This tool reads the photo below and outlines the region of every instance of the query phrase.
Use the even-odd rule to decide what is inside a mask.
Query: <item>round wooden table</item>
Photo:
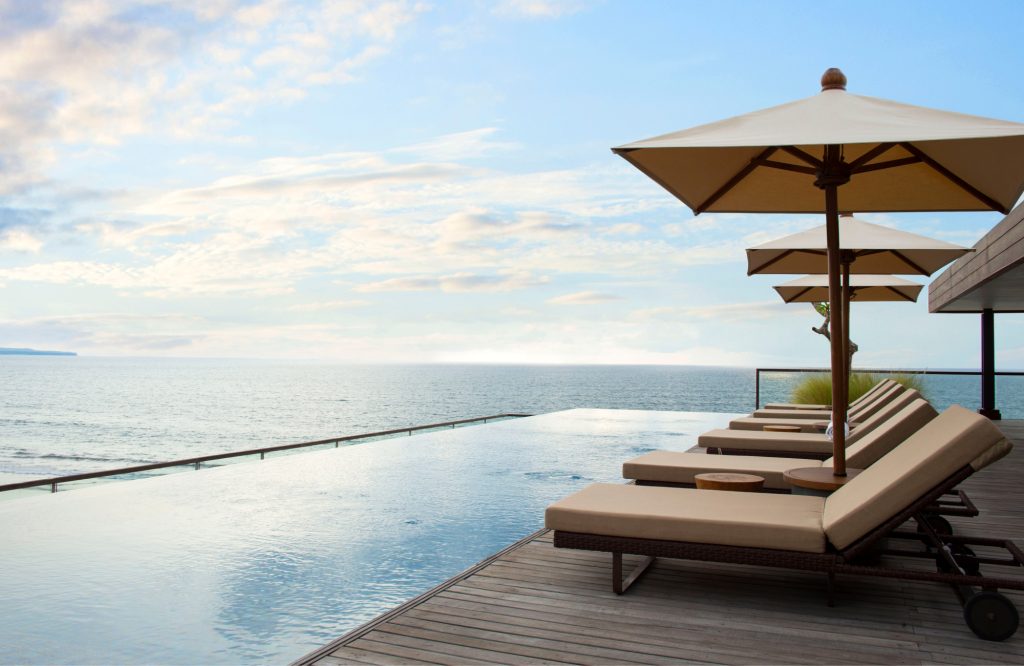
[[[765,479],[757,475],[738,473],[701,473],[694,476],[697,489],[738,491],[743,492],[756,492],[762,489]]]
[[[801,431],[801,427],[796,425],[769,424],[763,426],[763,431],[770,432],[788,432],[792,433]]]
[[[797,468],[785,471],[783,475],[786,482],[793,486],[793,494],[822,495],[827,496],[861,473],[863,469],[847,468],[847,476],[835,476],[831,466],[827,465],[822,467],[811,467]]]

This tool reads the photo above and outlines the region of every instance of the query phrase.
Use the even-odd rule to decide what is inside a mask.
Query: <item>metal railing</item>
[[[0,492],[10,491],[47,485],[51,486],[51,492],[55,493],[59,484],[90,479],[129,474],[165,468],[191,465],[197,470],[201,468],[201,463],[238,457],[259,455],[262,461],[268,453],[332,444],[337,448],[342,443],[377,437],[383,437],[406,433],[411,436],[413,432],[449,427],[453,429],[462,424],[485,423],[490,420],[528,417],[532,414],[514,413],[505,413],[494,415],[470,418],[424,425],[407,427],[320,440],[250,449],[140,465],[93,472],[74,474],[0,485]]]
[[[859,373],[882,374],[944,375],[981,376],[981,371],[955,371],[900,369],[868,369],[856,368],[854,372]],[[761,373],[828,373],[832,371],[827,368],[755,368],[755,409],[760,409],[760,383]],[[1024,376],[1024,371],[995,371],[995,376]]]

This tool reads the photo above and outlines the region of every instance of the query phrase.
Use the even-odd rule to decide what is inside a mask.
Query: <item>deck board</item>
[[[741,664],[850,662],[872,664],[1024,663],[1024,630],[1002,644],[978,640],[963,623],[960,607],[948,586],[873,578],[839,577],[835,608],[824,604],[824,577],[820,574],[747,566],[662,559],[623,597],[610,592],[610,555],[603,553],[554,549],[550,532],[539,532],[471,570],[303,658],[296,664],[505,663]],[[1024,545],[1024,421],[1002,421],[998,425],[1018,445],[1008,456],[962,484],[983,513],[975,519],[950,518],[959,533],[1006,536]],[[1007,590],[1007,594],[1024,613],[1024,594]]]

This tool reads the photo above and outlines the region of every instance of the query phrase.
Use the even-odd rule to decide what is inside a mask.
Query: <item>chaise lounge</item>
[[[735,430],[762,430],[767,425],[800,426],[802,431],[809,432],[822,431],[831,417],[831,411],[795,410],[757,410],[750,416],[736,418],[730,421],[729,428]],[[848,411],[848,420],[851,425],[869,418],[909,389],[896,382],[877,394],[871,399]]]
[[[695,486],[695,475],[706,473],[741,473],[758,475],[765,479],[764,488],[768,490],[787,491],[791,488],[783,477],[784,472],[799,467],[827,467],[832,465],[831,459],[778,457],[741,455],[708,455],[701,453],[674,451],[653,451],[623,463],[623,477],[642,485],[658,485]],[[867,435],[860,438],[847,447],[846,464],[852,468],[867,468],[917,432],[938,415],[934,408],[922,398],[916,398]]]
[[[760,409],[779,410],[789,410],[794,409],[827,411],[831,409],[831,405],[821,404],[791,403],[769,403]],[[883,379],[872,387],[858,398],[849,404],[849,408],[853,408],[870,399],[880,391],[896,382],[890,379]]]
[[[622,594],[659,557],[751,564],[826,573],[830,603],[835,575],[876,576],[951,584],[963,603],[965,622],[980,638],[1002,641],[1015,633],[1019,622],[1015,606],[998,589],[1024,590],[1024,579],[983,576],[980,565],[1023,566],[1024,555],[1010,540],[937,534],[922,512],[967,477],[1007,454],[1012,446],[986,418],[954,405],[829,497],[751,493],[596,483],[547,507],[545,525],[554,531],[554,547],[612,552],[612,588]],[[622,554],[644,555],[648,558],[623,583]],[[896,566],[891,559],[933,559],[938,571]],[[889,549],[882,540],[926,541],[930,550]],[[1004,549],[1009,559],[974,555],[971,544]],[[923,533],[900,532],[898,528],[913,517]]]
[[[833,441],[824,433],[798,432],[772,432],[747,430],[713,429],[698,436],[698,446],[710,453],[722,453],[736,455],[747,455],[825,459],[833,454]],[[920,393],[911,389],[903,392],[867,419],[851,428],[845,442],[848,448],[890,421],[905,408],[917,400],[923,399]]]

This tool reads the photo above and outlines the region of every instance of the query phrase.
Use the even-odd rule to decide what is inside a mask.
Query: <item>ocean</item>
[[[98,470],[508,412],[539,414],[573,408],[605,408],[707,412],[750,412],[755,405],[753,368],[662,366],[363,365],[287,361],[7,356],[0,358],[0,473],[4,482]],[[974,376],[925,376],[926,393],[939,410],[954,402],[976,410],[979,402],[979,379]],[[1020,377],[999,377],[996,401],[1005,418],[1024,418],[1024,393]],[[761,381],[761,402],[787,401],[795,374],[764,374]]]

